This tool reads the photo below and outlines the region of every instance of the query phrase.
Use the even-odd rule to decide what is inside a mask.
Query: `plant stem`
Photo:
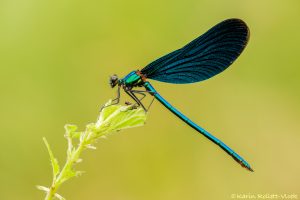
[[[60,186],[67,180],[73,177],[80,175],[81,172],[74,170],[74,165],[82,160],[80,158],[82,151],[89,148],[92,149],[96,149],[93,145],[98,139],[112,132],[115,132],[120,130],[144,125],[146,118],[146,114],[142,108],[132,108],[132,106],[111,105],[111,101],[105,104],[106,105],[101,111],[96,123],[91,123],[87,125],[85,131],[77,131],[77,125],[66,124],[65,127],[65,135],[64,135],[67,140],[68,145],[67,152],[67,158],[65,163],[61,171],[57,160],[54,156],[49,144],[45,138],[43,138],[45,144],[47,148],[49,154],[52,167],[53,174],[53,178],[52,183],[50,188],[42,186],[37,186],[38,189],[46,192],[45,200],[51,200],[55,198],[60,200],[64,200],[63,197],[56,193]],[[73,145],[74,140],[79,143],[76,148]]]
[[[86,144],[85,146],[86,140],[89,134],[87,133],[85,133],[84,138],[80,142],[75,150],[75,151],[72,152],[70,158],[68,158],[63,168],[56,178],[55,177],[50,188],[46,195],[45,200],[52,200],[55,195],[57,190],[63,182],[63,178],[67,177],[66,176],[66,173],[69,172],[74,164],[78,159],[83,150],[86,149]]]
[[[45,200],[52,200],[52,199],[56,192],[56,191],[55,187],[54,189],[52,185],[49,191],[48,191],[46,195]]]

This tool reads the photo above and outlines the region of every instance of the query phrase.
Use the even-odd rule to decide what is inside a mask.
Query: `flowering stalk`
[[[46,139],[44,137],[43,139],[49,153],[51,163],[52,167],[53,178],[52,182],[51,187],[37,186],[37,188],[46,192],[45,200],[51,200],[55,198],[62,200],[65,199],[60,195],[56,193],[61,184],[71,178],[82,174],[82,171],[77,171],[74,169],[74,165],[82,161],[80,157],[81,153],[86,149],[97,149],[93,145],[99,138],[104,137],[109,134],[113,132],[128,128],[130,128],[144,125],[146,119],[146,115],[143,109],[132,106],[111,105],[111,101],[109,101],[104,107],[101,111],[96,123],[91,123],[87,125],[85,131],[77,131],[77,125],[65,125],[65,137],[68,143],[67,153],[67,157],[66,162],[61,170],[60,169],[57,159],[54,156]],[[77,147],[74,147],[74,141],[78,140]]]

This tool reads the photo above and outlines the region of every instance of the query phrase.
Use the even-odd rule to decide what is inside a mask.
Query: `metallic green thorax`
[[[137,71],[132,71],[132,72],[127,75],[127,76],[122,79],[123,84],[124,84],[128,87],[137,86],[142,84],[143,82],[141,78],[136,72]]]

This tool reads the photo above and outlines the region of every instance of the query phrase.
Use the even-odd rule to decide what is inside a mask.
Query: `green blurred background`
[[[300,162],[299,158],[300,144],[300,98],[299,87],[300,1],[244,0],[212,1],[208,0],[162,1],[107,0],[97,1],[73,1],[1,0],[0,5],[0,86],[1,90],[0,107],[1,134],[0,147],[0,199],[44,199],[44,194],[36,189],[35,185],[49,186],[51,181],[51,170],[48,155],[41,137],[47,138],[60,162],[64,163],[66,148],[63,126],[67,123],[76,123],[83,129],[87,123],[95,121],[100,106],[116,94],[108,85],[108,76],[114,73],[123,76],[130,71],[144,66],[155,59],[184,45],[222,20],[234,17],[243,19],[249,25],[251,32],[249,45],[238,60],[225,72],[205,82],[188,85],[175,85],[152,82],[159,92],[175,106],[192,119],[221,139],[245,158],[256,171],[251,173],[242,168],[221,150],[175,117],[155,101],[145,126],[120,132],[98,142],[96,151],[86,151],[83,156],[84,162],[76,167],[87,172],[82,177],[75,178],[63,185],[59,193],[68,199],[150,200],[213,199],[231,199],[232,194],[286,194],[294,193],[300,195]]]

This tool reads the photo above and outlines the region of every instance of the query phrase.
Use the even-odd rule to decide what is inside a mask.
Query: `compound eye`
[[[118,76],[115,74],[111,76],[111,79],[114,81],[118,80]]]
[[[112,88],[116,86],[118,82],[118,77],[115,73],[114,75],[110,76],[110,81],[109,82]]]

